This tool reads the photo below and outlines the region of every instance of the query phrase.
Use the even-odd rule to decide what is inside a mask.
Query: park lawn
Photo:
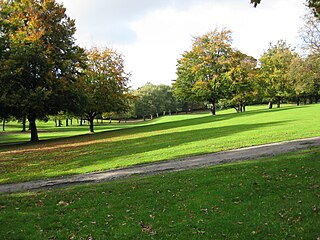
[[[320,148],[314,148],[309,150],[256,160],[217,166],[201,169],[175,172],[141,178],[135,178],[121,181],[36,192],[0,195],[0,239],[188,239],[318,239],[320,226]]]
[[[0,183],[4,183],[24,181],[111,169],[143,163],[174,159],[192,155],[196,155],[249,146],[315,136],[320,136],[320,105],[313,104],[298,107],[288,106],[278,109],[269,110],[264,107],[249,107],[246,113],[237,114],[232,111],[222,111],[216,116],[212,116],[208,113],[171,116],[166,116],[150,122],[129,128],[73,137],[43,141],[37,144],[26,144],[10,146],[0,146]]]

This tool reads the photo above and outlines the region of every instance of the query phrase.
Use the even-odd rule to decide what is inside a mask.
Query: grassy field
[[[147,123],[141,123],[134,125],[120,125],[122,129],[65,138],[47,140],[36,144],[4,145],[0,146],[0,183],[16,182],[103,170],[127,166],[140,163],[168,160],[181,157],[208,153],[248,146],[320,135],[320,105],[307,105],[302,107],[287,106],[280,109],[267,110],[265,106],[248,108],[246,113],[238,114],[231,110],[219,112],[219,115],[214,117],[207,113],[203,114],[192,114],[163,117]]]
[[[320,186],[320,148],[315,148],[310,150],[276,157],[219,166],[204,169],[170,173],[149,177],[87,186],[83,186],[32,193],[13,194],[0,196],[0,239],[163,239],[320,239]]]

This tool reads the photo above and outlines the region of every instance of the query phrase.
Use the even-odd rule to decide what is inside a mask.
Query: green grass
[[[320,147],[305,151],[257,160],[188,171],[169,173],[162,175],[94,185],[73,187],[33,193],[25,193],[0,196],[0,239],[88,239],[92,237],[96,239],[318,239],[320,235],[320,186]]]
[[[193,114],[163,117],[147,123],[142,123],[135,126],[129,125],[124,129],[109,131],[88,135],[43,141],[37,144],[26,144],[10,146],[0,146],[0,183],[16,182],[74,174],[117,168],[142,163],[174,159],[186,156],[203,154],[242,147],[320,135],[320,105],[309,105],[300,107],[288,106],[279,109],[268,110],[264,107],[249,107],[246,113],[238,114],[231,110],[219,112],[219,115],[214,117],[209,114]]]

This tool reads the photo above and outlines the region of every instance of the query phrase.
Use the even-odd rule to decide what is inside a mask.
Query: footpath
[[[47,179],[34,181],[0,185],[0,193],[10,193],[46,189],[90,183],[95,183],[125,179],[134,176],[139,176],[150,175],[172,171],[178,171],[188,169],[192,169],[228,163],[240,161],[258,159],[264,157],[268,157],[290,152],[308,149],[312,147],[320,147],[320,137],[316,137],[312,138],[302,139],[297,140],[274,143],[244,148],[196,156],[188,157],[180,159],[167,161],[137,165],[130,167],[106,171],[96,172],[84,174],[74,175],[63,177]]]

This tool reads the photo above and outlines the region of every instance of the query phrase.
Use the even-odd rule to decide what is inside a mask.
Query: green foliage
[[[108,48],[101,50],[94,48],[87,52],[88,59],[87,64],[87,69],[83,77],[82,87],[84,102],[82,110],[90,122],[90,131],[93,132],[93,122],[95,117],[105,112],[121,112],[127,108],[128,100],[129,97],[127,84],[129,80],[129,74],[126,73],[124,69],[124,61],[121,55],[112,49]]]
[[[73,90],[75,86],[78,71],[82,66],[82,58],[83,50],[75,45],[73,36],[76,30],[74,22],[65,13],[64,7],[53,0],[39,1],[26,0],[24,1],[2,1],[1,16],[0,50],[5,53],[1,59],[1,73],[0,82],[2,90],[0,94],[11,114],[18,119],[27,116],[31,126],[31,141],[38,141],[37,129],[35,123],[35,119],[44,119],[50,114],[55,114],[62,110],[72,109],[73,105],[74,94]]]
[[[195,170],[183,171],[130,180],[46,191],[5,195],[0,195],[0,239],[6,239],[145,239],[295,239],[317,239],[320,226],[319,219],[320,207],[319,203],[320,161],[320,148],[252,161]]]
[[[215,105],[218,100],[225,97],[228,93],[230,83],[227,77],[227,73],[230,68],[230,55],[232,54],[231,41],[231,32],[228,30],[224,30],[218,31],[217,29],[200,37],[196,37],[193,43],[192,50],[185,52],[180,60],[178,60],[177,69],[178,77],[174,85],[175,90],[174,91],[178,98],[185,100],[195,99],[199,101],[206,101],[212,105],[211,110],[212,114],[215,115]],[[193,97],[188,97],[189,94]]]
[[[177,102],[172,93],[171,87],[163,84],[159,85],[154,85],[150,83],[147,83],[133,93],[137,98],[134,102],[134,109],[136,117],[142,117],[145,119],[147,115],[151,115],[152,117],[155,113],[158,117],[160,113],[164,113],[165,116],[166,112],[177,111]]]
[[[291,64],[293,59],[295,55],[290,49],[286,42],[281,40],[275,45],[270,45],[269,49],[261,56],[260,61],[261,65],[260,72],[260,76],[264,82],[265,96],[269,99],[270,103],[270,107],[272,107],[272,102],[277,101],[278,107],[280,107],[281,101],[286,98],[290,95],[290,87],[287,75]]]

